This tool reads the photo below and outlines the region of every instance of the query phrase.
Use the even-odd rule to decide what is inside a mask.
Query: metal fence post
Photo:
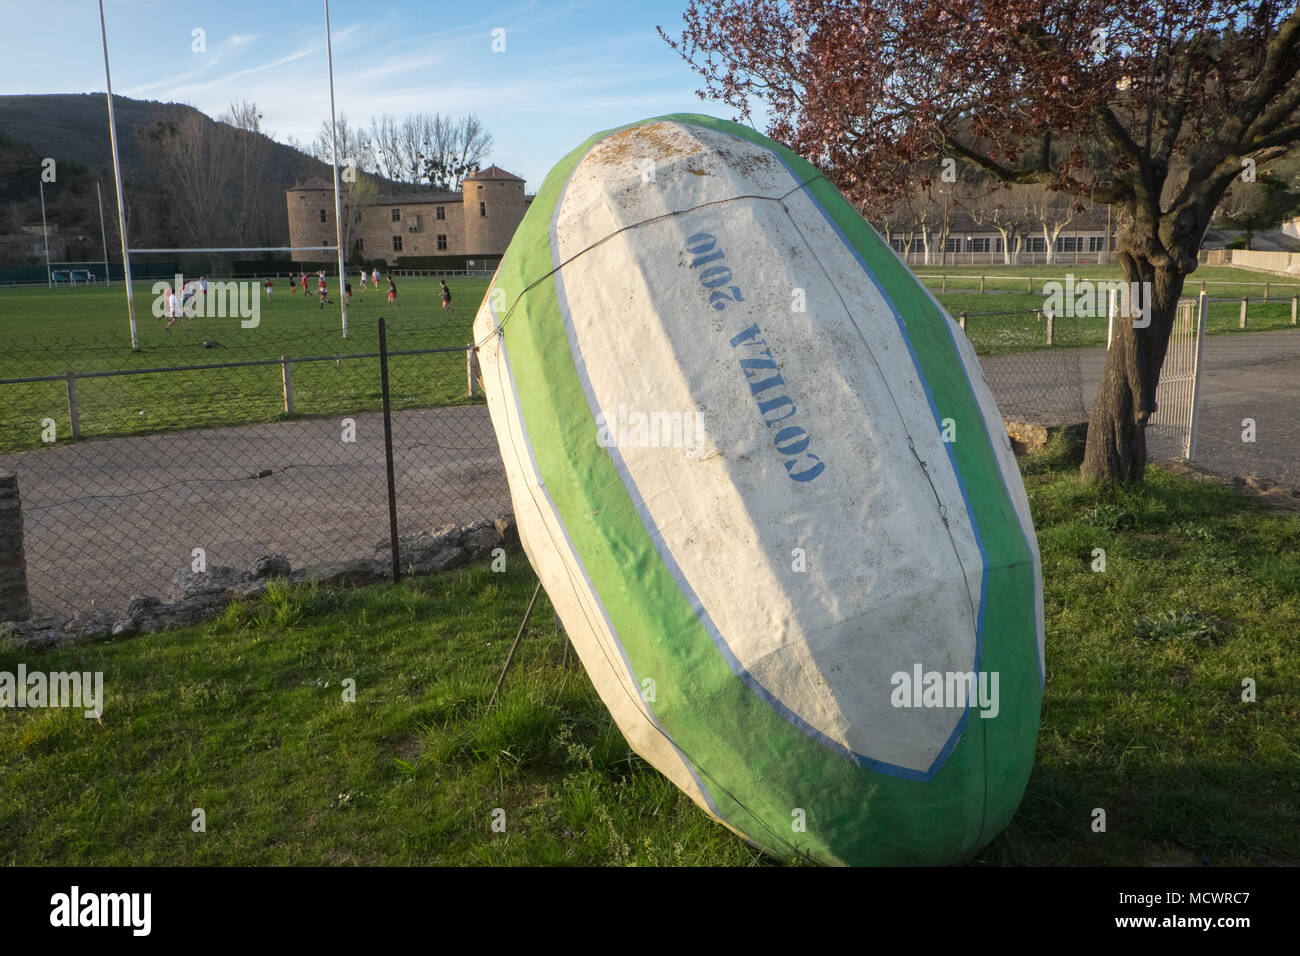
[[[395,479],[392,449],[392,436],[385,319],[380,315],[378,322],[382,403],[384,428],[389,520],[394,583],[400,582],[400,558],[395,497]]]
[[[1114,319],[1117,306],[1117,290],[1112,287],[1108,291],[1108,320],[1107,343],[1107,351],[1110,348],[1113,340]]]
[[[65,373],[67,395],[71,425],[72,437],[77,440],[80,436],[79,411],[76,386],[76,373],[70,370]]]
[[[294,399],[292,379],[292,368],[290,356],[285,355],[281,355],[284,407],[284,412],[290,415],[294,414]]]
[[[1197,324],[1193,360],[1193,370],[1190,403],[1190,424],[1185,452],[1189,462],[1195,460],[1197,429],[1197,417],[1199,396],[1200,356],[1204,335],[1207,307],[1207,295],[1205,291],[1201,291],[1198,297]]]

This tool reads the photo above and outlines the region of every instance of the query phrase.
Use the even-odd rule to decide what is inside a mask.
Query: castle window
[[[486,202],[480,202],[479,205],[480,213],[480,217],[486,217]]]
[[[399,222],[401,219],[400,208],[394,207],[391,212],[391,221],[395,222]]]
[[[437,249],[441,251],[447,250],[447,237],[444,233],[437,236]]]
[[[323,224],[328,221],[327,216],[327,210],[322,208],[320,211],[320,220]]]
[[[393,251],[402,251],[402,238],[399,234],[392,237],[393,241]]]
[[[445,206],[436,206],[436,220],[445,220]]]
[[[355,240],[354,247],[356,252],[364,252],[364,242],[363,238],[358,238]]]

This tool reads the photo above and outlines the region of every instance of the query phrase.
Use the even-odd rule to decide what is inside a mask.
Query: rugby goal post
[[[223,253],[256,252],[332,251],[337,252],[342,336],[348,338],[347,304],[344,289],[346,282],[345,252],[343,248],[340,179],[337,144],[332,58],[332,39],[329,15],[329,0],[323,0],[325,23],[331,113],[330,120],[332,148],[336,235],[336,246],[326,246],[171,249],[137,249],[136,254]],[[124,197],[114,116],[110,68],[103,0],[99,0],[99,8],[106,81],[106,90],[110,143],[115,179],[127,301],[132,350],[139,351],[139,344],[133,295],[129,245],[127,235]]]

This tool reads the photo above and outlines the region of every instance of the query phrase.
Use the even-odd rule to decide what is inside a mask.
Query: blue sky
[[[386,112],[399,117],[413,111],[478,114],[496,140],[489,160],[525,178],[534,192],[551,166],[593,132],[647,116],[679,111],[707,112],[730,119],[733,110],[695,97],[701,81],[655,32],[656,24],[677,37],[687,0],[636,2],[593,0],[437,3],[330,0],[337,109],[355,123]],[[184,0],[105,0],[114,93],[145,99],[186,102],[215,117],[237,99],[257,102],[267,131],[283,142],[289,134],[309,143],[330,114],[323,6],[321,0],[229,0],[219,3]],[[22,43],[8,44],[0,70],[0,94],[103,92],[105,84],[97,7],[91,0],[41,0],[39,15],[21,22]],[[192,50],[194,29],[205,30],[206,53]],[[505,52],[493,53],[493,29],[505,30]],[[4,22],[18,26],[12,11]]]

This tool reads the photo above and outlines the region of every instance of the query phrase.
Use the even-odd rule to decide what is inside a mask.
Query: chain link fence
[[[19,476],[29,585],[34,615],[75,612],[88,606],[118,612],[138,592],[169,598],[175,573],[201,555],[206,566],[248,567],[260,555],[281,553],[296,566],[372,555],[378,545],[387,546],[389,527],[380,363],[376,328],[356,328],[348,341],[331,332],[259,337],[255,345],[183,342],[137,354],[108,342],[46,340],[19,344],[0,357],[0,467]],[[398,528],[402,536],[491,517],[510,510],[508,488],[483,398],[467,394],[467,330],[412,320],[389,325],[387,340]]]

